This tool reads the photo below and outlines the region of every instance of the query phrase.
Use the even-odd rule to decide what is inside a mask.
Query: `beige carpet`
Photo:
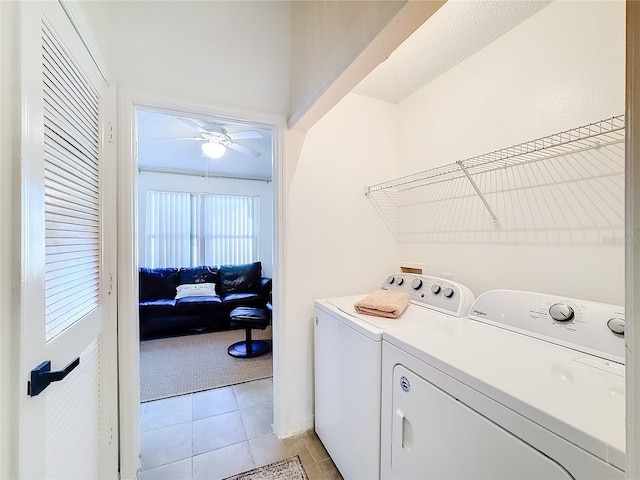
[[[264,378],[272,376],[272,352],[255,358],[247,359],[236,358],[227,354],[228,346],[238,341],[244,340],[245,330],[234,330],[141,341],[140,346],[140,397],[143,402],[211,389]],[[255,329],[252,333],[253,339],[263,339],[263,332]]]
[[[283,460],[261,467],[249,471],[235,476],[229,477],[224,480],[309,480],[298,456]]]

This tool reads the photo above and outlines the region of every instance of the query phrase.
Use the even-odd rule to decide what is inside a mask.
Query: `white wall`
[[[141,266],[144,266],[145,254],[145,247],[144,236],[146,221],[146,198],[148,190],[197,193],[210,193],[226,195],[260,196],[260,240],[258,258],[262,263],[263,276],[273,277],[273,222],[273,183],[264,181],[208,177],[158,172],[148,172],[142,171],[138,177],[138,217],[139,247],[138,256]]]
[[[624,113],[625,2],[582,2],[558,1],[427,85],[399,105],[400,174],[411,173],[459,160]],[[531,242],[524,244],[447,244],[425,243],[400,245],[400,258],[428,264],[430,273],[452,272],[454,279],[466,284],[477,294],[496,288],[513,288],[560,294],[620,304],[624,304],[624,253],[622,243],[614,244],[560,246]]]
[[[339,76],[365,48],[399,10],[403,7],[407,0],[395,1],[379,1],[361,0],[357,2],[349,1],[321,1],[291,2],[291,46],[290,117],[296,119],[303,115],[320,96]]]
[[[291,177],[288,191],[286,225],[287,265],[285,282],[286,302],[282,343],[288,346],[280,364],[282,375],[289,380],[282,410],[288,414],[288,431],[295,432],[311,428],[313,423],[313,299],[369,292],[378,288],[391,270],[398,268],[397,246],[392,236],[364,194],[363,186],[377,179],[395,175],[395,159],[397,155],[395,105],[350,94],[337,105],[307,133],[297,166]]]
[[[118,85],[153,92],[205,100],[211,103],[285,115],[288,111],[289,97],[289,4],[283,1],[104,1],[99,0],[90,2],[82,1],[77,2],[91,24],[93,34],[104,47],[114,66],[114,76]]]
[[[292,2],[291,17],[291,78],[290,82],[291,102],[288,124],[293,129],[307,131],[334,106],[360,83],[362,79],[382,62],[427,19],[444,4],[447,0],[378,2],[356,1],[320,1],[309,2]],[[388,16],[394,12],[393,18]]]

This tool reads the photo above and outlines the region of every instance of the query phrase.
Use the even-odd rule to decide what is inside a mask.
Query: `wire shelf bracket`
[[[490,214],[493,220],[493,224],[498,228],[500,228],[500,224],[496,215],[483,194],[472,177],[469,173],[468,170],[461,161],[455,163],[457,163],[471,184],[471,185]]]

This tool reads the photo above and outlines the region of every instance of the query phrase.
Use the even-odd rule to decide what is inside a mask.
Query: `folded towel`
[[[407,306],[410,298],[408,293],[383,290],[379,290],[370,294],[363,299],[355,303],[354,307],[357,312],[365,314],[389,318],[397,318],[403,313]]]

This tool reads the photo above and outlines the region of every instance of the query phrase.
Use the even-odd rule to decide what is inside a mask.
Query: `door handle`
[[[396,442],[400,447],[402,449],[410,453],[411,453],[412,449],[413,439],[413,428],[411,422],[407,418],[405,414],[399,407],[396,411],[396,420],[398,424],[397,430],[397,437]]]
[[[55,371],[51,371],[51,361],[45,361],[32,370],[31,373],[30,381],[28,381],[28,396],[35,396],[41,393],[50,383],[62,380],[73,370],[80,364],[80,358],[78,357],[71,362],[61,370]]]
[[[397,442],[401,448],[405,448],[404,441],[405,443],[405,434],[404,430],[405,426],[405,413],[400,409],[396,409],[396,415],[398,424],[398,428],[395,430],[398,432],[397,437]]]

